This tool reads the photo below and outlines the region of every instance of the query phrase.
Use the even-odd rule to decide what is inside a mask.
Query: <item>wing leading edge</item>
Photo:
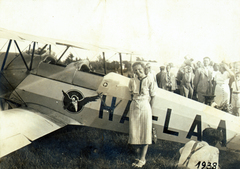
[[[72,120],[65,116],[55,112],[49,115],[39,113],[33,110],[22,109],[18,108],[19,109],[12,109],[4,111],[0,111],[0,158],[27,145],[33,141],[43,136],[63,127],[69,124],[75,124],[82,125],[76,121]],[[57,114],[58,118],[54,118]]]
[[[114,48],[114,47],[97,44],[89,44],[82,41],[78,41],[78,42],[60,39],[56,39],[48,37],[44,37],[35,35],[27,34],[28,33],[17,32],[12,30],[8,30],[0,27],[0,38],[9,39],[10,39],[23,42],[27,41],[31,41],[38,42],[45,44],[60,45],[78,48],[82,49],[95,51],[96,50],[100,49],[103,51],[117,51],[121,53],[132,53],[134,52],[125,49],[119,48]]]

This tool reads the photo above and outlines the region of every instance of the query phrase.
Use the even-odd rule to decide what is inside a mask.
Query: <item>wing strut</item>
[[[30,66],[30,70],[32,70],[33,59],[34,55],[36,42],[34,42],[33,45],[32,55],[31,60]]]
[[[41,50],[39,53],[40,56],[44,50],[48,45],[47,43]]]
[[[3,71],[8,55],[11,44],[12,40],[11,38],[9,41],[8,47],[6,52],[5,57],[2,64],[1,71]]]
[[[121,73],[121,75],[123,75],[122,64],[122,57],[121,53],[119,53],[120,61]]]
[[[60,60],[69,48],[71,46],[67,46],[67,47],[60,57],[57,61],[58,63]]]
[[[16,46],[19,52],[20,56],[21,56],[24,63],[28,71],[29,70],[30,70],[27,65],[26,61],[25,60],[19,47],[15,39],[14,41]]]
[[[105,76],[106,74],[106,64],[105,57],[105,53],[103,51],[103,60],[104,72]]]
[[[51,56],[51,45],[49,45],[49,56]]]

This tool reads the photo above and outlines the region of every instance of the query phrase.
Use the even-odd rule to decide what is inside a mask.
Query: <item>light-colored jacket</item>
[[[219,167],[219,152],[218,148],[211,146],[206,142],[205,141],[197,142],[197,143],[195,148],[194,145],[196,142],[192,140],[187,143],[186,143],[184,147],[180,149],[180,153],[181,155],[178,164],[179,167],[187,167],[191,169],[204,168],[213,168],[218,169]],[[188,160],[189,155],[193,149],[195,150],[191,155],[189,159]]]

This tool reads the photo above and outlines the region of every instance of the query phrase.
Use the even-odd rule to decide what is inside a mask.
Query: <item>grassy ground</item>
[[[53,169],[57,168],[64,169],[89,169],[119,169],[126,168],[124,169],[132,168],[131,164],[135,158],[135,154],[132,147],[127,144],[128,135],[115,132],[80,126],[68,126],[64,128],[39,139],[27,146],[0,159],[0,169],[26,169]],[[150,146],[147,156],[147,163],[143,168],[163,169],[170,168],[168,169],[175,168],[174,165],[176,164],[179,157],[178,150],[184,145],[182,144],[158,140],[158,143]],[[220,159],[221,169],[239,168],[240,164],[240,155],[235,153],[220,151]]]

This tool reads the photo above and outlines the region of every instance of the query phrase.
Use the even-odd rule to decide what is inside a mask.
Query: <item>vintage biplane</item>
[[[34,53],[36,41],[49,45],[66,45],[66,50],[70,47],[76,47],[90,50],[97,47],[87,44],[58,40],[20,33],[4,29],[0,29],[0,38],[5,38],[10,40],[6,52],[2,53],[0,57],[0,97],[1,101],[0,122],[0,158],[31,143],[33,141],[51,132],[59,129],[67,125],[80,125],[93,127],[127,133],[128,131],[128,112],[131,101],[128,87],[129,79],[119,74],[111,73],[104,75],[98,74],[91,71],[86,63],[73,63],[67,66],[60,65],[56,60],[52,61]],[[156,129],[158,138],[166,140],[184,143],[191,139],[198,140],[202,140],[202,131],[208,127],[216,128],[222,131],[224,136],[220,147],[224,149],[240,150],[240,118],[206,105],[170,92],[158,88],[155,101],[153,105],[153,125]],[[17,41],[33,41],[32,53],[28,55],[23,55],[18,45]],[[9,51],[10,47],[14,42],[19,51],[19,55],[9,55]],[[98,46],[102,51],[111,50],[121,53],[126,51],[119,49]]]

